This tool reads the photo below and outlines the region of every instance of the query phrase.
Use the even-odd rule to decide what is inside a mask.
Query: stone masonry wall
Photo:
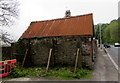
[[[44,38],[40,39],[32,39],[30,43],[31,43],[31,50],[30,48],[31,51],[32,61],[34,65],[46,65],[49,53],[51,43],[50,42],[49,38]]]
[[[89,37],[83,36],[62,36],[58,37],[51,37],[41,38],[25,39],[21,40],[19,43],[14,45],[14,50],[15,48],[14,52],[17,52],[19,54],[25,54],[25,52],[27,48],[29,49],[29,53],[28,53],[26,58],[26,62],[25,64],[29,63],[28,62],[32,64],[33,65],[46,66],[47,64],[47,62],[49,54],[50,48],[53,48],[52,54],[50,62],[50,66],[54,66],[57,65],[61,66],[65,65],[69,66],[73,66],[75,65],[75,61],[77,52],[77,49],[80,48],[78,62],[78,67],[82,67],[83,62],[84,62],[83,60],[85,59],[84,56],[87,55],[87,56],[90,55],[90,50],[86,48],[90,48],[89,44],[91,43],[87,40],[89,40],[90,36]],[[18,61],[21,61],[21,63],[24,57],[24,55],[16,55],[16,59],[17,57]],[[88,56],[90,57],[86,59],[88,59],[91,61],[91,56]],[[84,51],[86,52],[83,52]]]
[[[78,46],[78,44],[80,41],[81,43],[80,38],[79,36],[65,36],[61,37],[56,37],[56,42],[54,48],[55,63],[55,64],[60,65],[69,65],[74,66],[77,52],[78,47],[81,48],[81,47],[80,43]],[[81,56],[79,51],[79,58]],[[81,62],[81,60],[78,61]]]

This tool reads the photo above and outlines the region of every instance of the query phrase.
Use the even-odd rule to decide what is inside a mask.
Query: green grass
[[[74,67],[59,67],[49,68],[49,70],[46,74],[45,69],[47,68],[43,67],[38,67],[24,68],[20,68],[19,66],[13,70],[13,73],[12,71],[10,77],[9,75],[10,78],[25,77],[42,77],[40,76],[45,77],[50,77],[64,79],[81,79],[90,78],[92,76],[92,72],[90,70],[84,69],[77,69],[75,74],[74,72],[73,74]]]

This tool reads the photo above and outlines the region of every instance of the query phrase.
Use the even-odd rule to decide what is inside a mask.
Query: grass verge
[[[85,69],[78,69],[77,67],[76,73],[73,73],[74,67],[58,67],[50,68],[48,72],[46,74],[45,69],[47,68],[43,67],[37,67],[23,68],[18,67],[14,69],[13,72],[12,71],[9,77],[11,78],[24,77],[51,77],[63,79],[81,79],[90,78],[92,75],[92,71]]]

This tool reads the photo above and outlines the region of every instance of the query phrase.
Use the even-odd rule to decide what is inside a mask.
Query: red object
[[[9,75],[12,70],[12,69],[16,67],[14,64],[15,63],[18,61],[15,59],[12,60],[4,61],[0,62],[0,68],[1,66],[0,70],[1,74],[0,72],[0,77],[4,77]]]
[[[93,15],[91,14],[87,14],[85,15],[75,16],[71,16],[66,18],[62,18],[50,20],[40,21],[32,22],[30,26],[28,28],[23,34],[21,37],[22,38],[27,38],[42,37],[56,36],[60,36],[75,35],[91,35],[92,37],[93,33]]]

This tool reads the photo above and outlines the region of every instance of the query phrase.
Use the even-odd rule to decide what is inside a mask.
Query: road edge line
[[[104,49],[111,61],[116,69],[118,70],[118,66],[112,58],[106,49]]]

